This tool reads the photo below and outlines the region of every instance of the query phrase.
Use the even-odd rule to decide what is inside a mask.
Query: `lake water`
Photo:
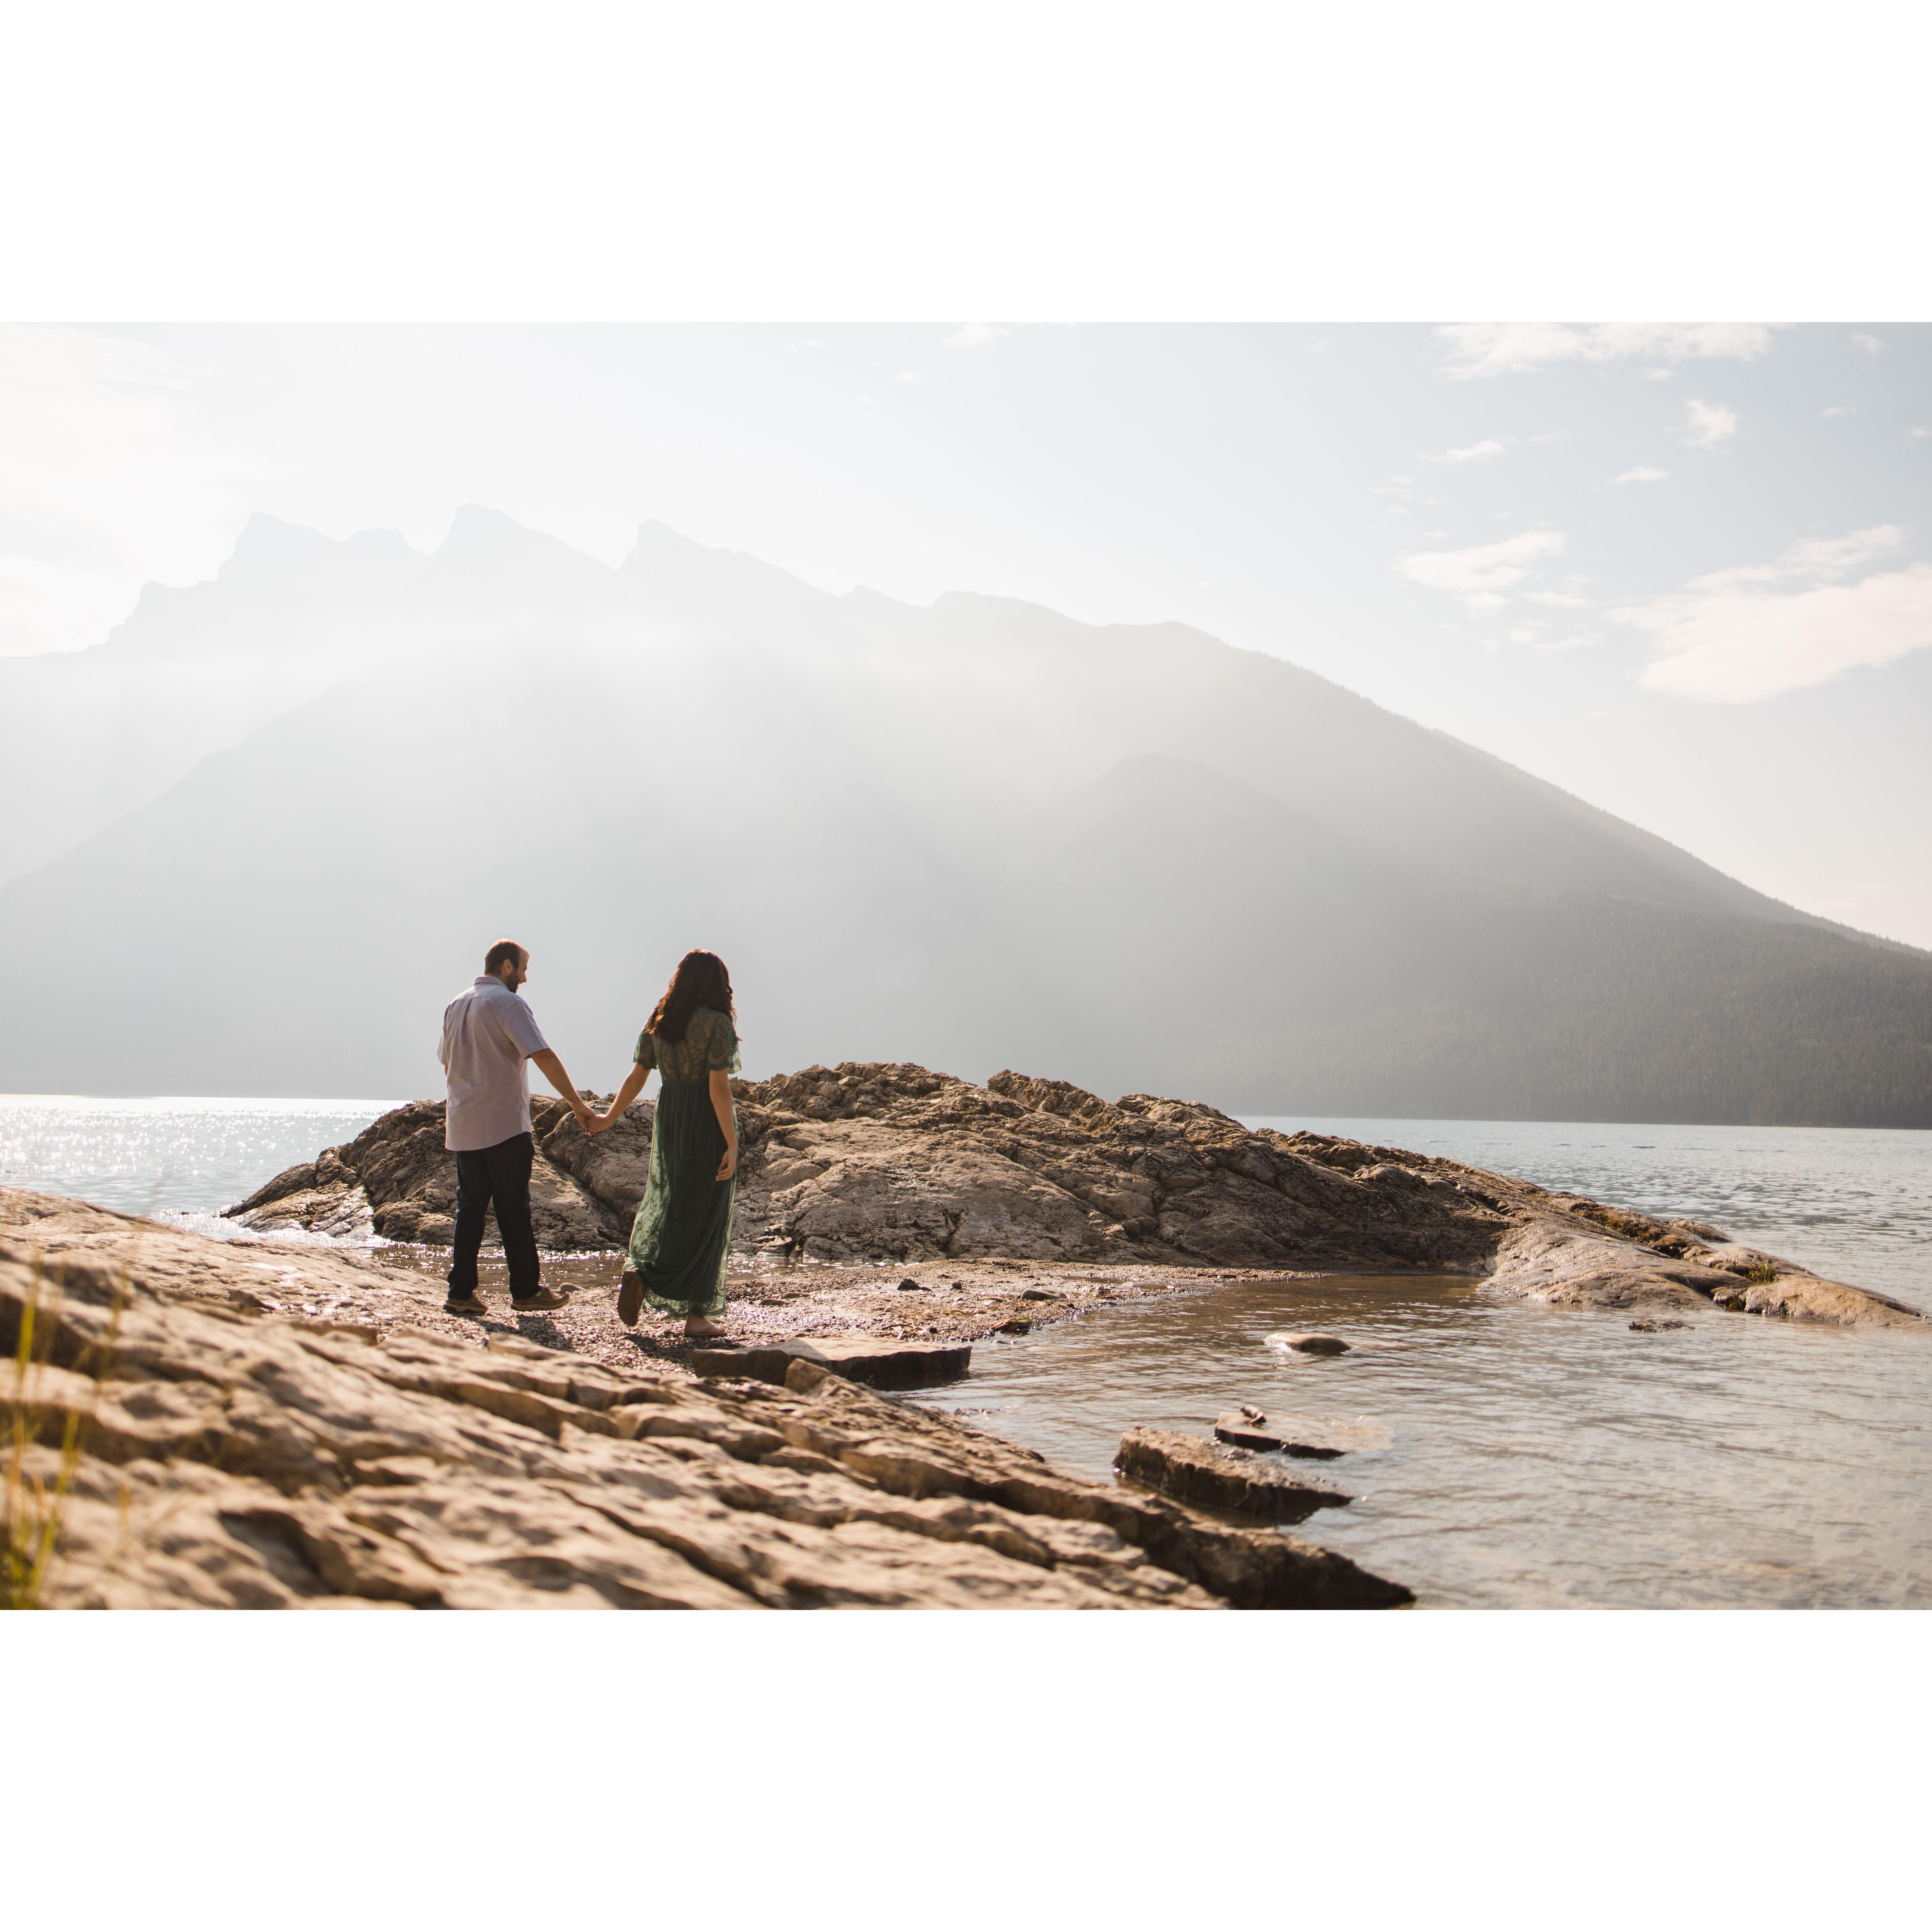
[[[1410,1586],[1424,1606],[1848,1606],[1932,1605],[1932,1336],[1835,1329],[1702,1311],[1678,1330],[1633,1333],[1625,1317],[1492,1301],[1472,1283],[1411,1278],[1231,1285],[1094,1312],[1016,1342],[976,1343],[970,1377],[932,1400],[1068,1466],[1104,1478],[1125,1428],[1139,1423],[1208,1436],[1216,1414],[1245,1402],[1276,1421],[1346,1422],[1388,1445],[1293,1466],[1355,1500],[1316,1514],[1294,1532]],[[1354,1346],[1340,1358],[1304,1358],[1268,1344],[1281,1329],[1335,1332]]]
[[[1831,1277],[1893,1295],[1932,1310],[1932,1131],[1247,1117],[1244,1124],[1290,1132],[1302,1128],[1443,1157],[1665,1217],[1680,1216],[1713,1223],[1731,1235]]]
[[[1844,1330],[1695,1310],[1682,1330],[1639,1334],[1619,1316],[1492,1301],[1474,1282],[1408,1278],[1226,1284],[1186,1295],[1102,1310],[1023,1338],[977,1344],[970,1377],[934,1399],[1069,1466],[1103,1476],[1126,1426],[1142,1422],[1208,1435],[1217,1412],[1246,1401],[1275,1417],[1370,1423],[1384,1446],[1304,1466],[1354,1500],[1311,1517],[1296,1531],[1411,1586],[1426,1606],[1928,1606],[1932,1590],[1932,1335]],[[1659,1214],[1688,1215],[1826,1274],[1932,1309],[1932,1135],[1884,1131],[1273,1118],[1249,1124],[1308,1128],[1462,1160]],[[285,1167],[354,1136],[385,1104],[337,1100],[108,1100],[0,1097],[0,1184],[75,1196],[220,1232],[214,1215]],[[1339,1358],[1304,1358],[1268,1346],[1270,1333],[1302,1327],[1336,1330],[1358,1346]]]
[[[219,1215],[286,1168],[350,1139],[394,1103],[374,1100],[172,1097],[121,1099],[62,1096],[0,1096],[0,1185],[68,1196],[220,1233]]]

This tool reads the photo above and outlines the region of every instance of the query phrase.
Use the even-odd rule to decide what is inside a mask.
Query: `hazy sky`
[[[184,584],[212,574],[256,509],[338,535],[382,525],[432,548],[460,502],[487,503],[614,563],[650,517],[704,542],[748,550],[831,590],[863,584],[918,603],[953,588],[1019,596],[1090,620],[1181,619],[1242,646],[1274,652],[1519,764],[1807,909],[1932,946],[1932,326],[1030,326],[952,322],[934,326],[10,328],[0,342],[0,652],[75,650],[100,640],[149,579]]]

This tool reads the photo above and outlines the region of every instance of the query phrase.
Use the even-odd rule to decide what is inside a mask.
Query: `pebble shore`
[[[1000,1261],[912,1264],[790,1263],[734,1270],[729,1276],[728,1306],[719,1323],[728,1340],[751,1345],[807,1336],[865,1333],[902,1340],[977,1341],[992,1336],[1018,1336],[1102,1307],[1241,1280],[1312,1279],[1307,1274]],[[576,1290],[568,1305],[552,1312],[519,1314],[512,1309],[502,1258],[486,1253],[479,1268],[479,1292],[490,1310],[484,1317],[450,1316],[442,1310],[448,1250],[400,1245],[366,1251],[398,1284],[394,1292],[343,1293],[302,1311],[338,1322],[385,1329],[401,1323],[487,1346],[492,1334],[512,1334],[618,1368],[689,1376],[692,1346],[683,1336],[682,1319],[646,1309],[634,1330],[622,1328],[615,1313],[621,1254],[546,1256],[545,1285]]]

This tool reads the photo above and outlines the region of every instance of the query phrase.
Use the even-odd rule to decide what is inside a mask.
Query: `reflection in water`
[[[1349,1508],[1321,1511],[1297,1532],[1413,1587],[1424,1606],[1926,1606],[1932,1598],[1932,1336],[1855,1331],[1693,1310],[1683,1330],[1637,1334],[1617,1314],[1552,1310],[1492,1300],[1473,1283],[1412,1278],[1245,1283],[1099,1311],[1019,1341],[976,1344],[970,1378],[932,1401],[1087,1473],[1104,1474],[1125,1427],[1141,1422],[1209,1436],[1215,1415],[1244,1401],[1276,1414],[1362,1421],[1388,1430],[1390,1444],[1321,1464],[1323,1478],[1355,1496]],[[1323,1328],[1358,1345],[1340,1358],[1304,1358],[1265,1344],[1282,1328]]]

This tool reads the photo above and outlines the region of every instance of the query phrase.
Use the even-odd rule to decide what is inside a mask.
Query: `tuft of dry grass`
[[[110,1366],[128,1286],[125,1274],[117,1286],[106,1333],[99,1341],[83,1342],[76,1354],[74,1368],[92,1380],[93,1395],[86,1404],[43,1399],[61,1327],[61,1283],[50,1280],[37,1256],[21,1312],[13,1355],[11,1382],[6,1401],[8,1426],[4,1486],[0,1491],[0,1610],[40,1608],[51,1567],[58,1556],[63,1513],[86,1446],[86,1433],[100,1388]],[[28,1466],[28,1450],[48,1436],[54,1417],[59,1414],[58,1452],[52,1484]]]

